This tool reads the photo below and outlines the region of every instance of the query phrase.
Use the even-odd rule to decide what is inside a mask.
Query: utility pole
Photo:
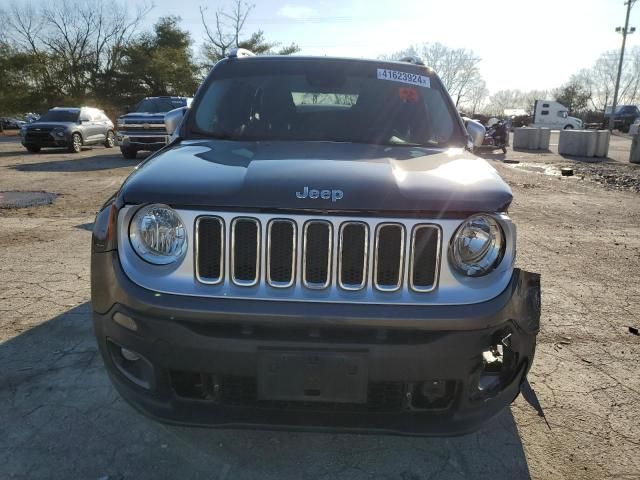
[[[628,27],[631,8],[632,8],[636,0],[628,0],[624,3],[627,5],[625,24],[624,28],[620,27],[615,28],[617,32],[622,34],[622,44],[618,68],[613,100],[612,108],[609,120],[609,130],[612,131],[614,127],[614,122],[615,112],[617,105],[620,82],[623,64],[625,47],[626,45],[626,36],[635,32],[635,27]]]

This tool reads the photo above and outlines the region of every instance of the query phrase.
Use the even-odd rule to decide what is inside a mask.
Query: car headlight
[[[181,259],[185,254],[187,247],[187,232],[178,214],[168,206],[159,204],[154,204],[143,207],[136,212],[129,226],[129,238],[134,249],[141,258],[150,263],[160,265],[165,265],[173,263]]]
[[[504,256],[505,242],[503,230],[497,221],[492,216],[484,214],[478,214],[470,217],[459,227],[452,239],[449,252],[450,261],[456,269],[467,276],[476,277],[484,275],[493,270],[500,262]]]
[[[65,129],[63,128],[58,128],[53,131],[53,132],[56,136],[61,137],[63,137],[65,134]]]

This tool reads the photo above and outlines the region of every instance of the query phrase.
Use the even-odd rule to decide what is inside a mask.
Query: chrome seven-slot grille
[[[204,284],[217,285],[228,279],[237,286],[251,287],[257,285],[263,278],[270,287],[284,289],[292,287],[298,282],[309,290],[323,290],[337,286],[345,291],[360,291],[372,286],[379,291],[393,292],[405,288],[424,293],[434,290],[438,280],[441,245],[441,230],[437,225],[426,223],[409,228],[400,222],[348,221],[339,223],[320,219],[302,221],[286,218],[273,218],[264,223],[250,216],[235,217],[229,223],[216,216],[200,216],[195,221],[195,274],[198,281]]]

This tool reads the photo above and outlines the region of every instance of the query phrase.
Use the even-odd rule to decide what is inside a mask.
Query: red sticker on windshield
[[[419,95],[416,89],[405,87],[399,87],[398,92],[399,96],[403,101],[413,103],[418,102]]]

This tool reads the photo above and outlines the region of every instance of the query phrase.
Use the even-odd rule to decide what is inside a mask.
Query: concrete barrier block
[[[549,128],[540,128],[540,135],[538,147],[539,150],[549,150],[551,129]]]
[[[586,139],[577,134],[580,132],[573,130],[561,130],[559,138],[558,151],[560,155],[573,155],[584,156],[586,153]]]
[[[596,131],[586,131],[585,137],[586,137],[586,157],[592,157],[596,156],[596,150],[598,137]],[[583,131],[578,131],[581,133]]]
[[[639,133],[640,125],[635,123],[631,125],[628,133],[632,136],[636,135]]]
[[[596,151],[595,156],[604,158],[608,157],[608,151],[610,143],[610,132],[607,130],[600,130],[596,132],[597,134]]]
[[[609,138],[608,133],[601,133],[601,131],[583,130],[561,130],[558,148],[559,155],[567,155],[589,157],[601,156],[606,157],[608,153]]]
[[[528,144],[527,148],[531,150],[537,150],[540,140],[540,129],[536,128],[534,128],[529,132],[528,139]]]
[[[527,149],[529,144],[529,134],[532,129],[523,127],[519,128],[515,128],[514,133],[513,148]]]
[[[513,147],[517,149],[538,150],[546,150],[549,148],[550,134],[550,129],[546,128],[536,128],[522,127],[514,129],[514,134]]]
[[[632,163],[640,163],[640,135],[637,134],[633,136],[632,140],[632,144],[630,152],[630,156],[629,161]]]

